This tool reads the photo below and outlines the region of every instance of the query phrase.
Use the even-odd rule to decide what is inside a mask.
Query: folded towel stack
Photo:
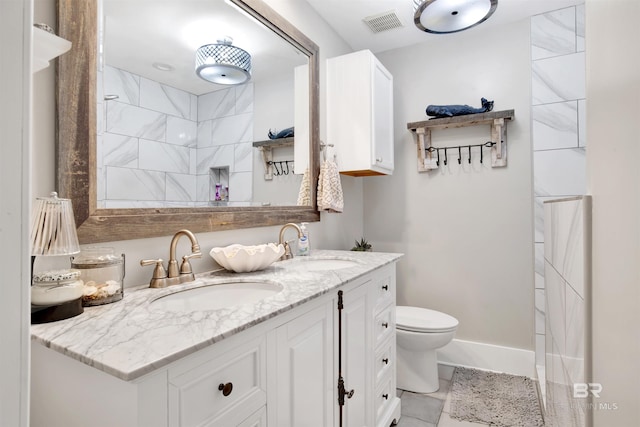
[[[343,192],[341,184],[340,176],[337,164],[332,160],[325,160],[321,166],[318,184],[317,198],[318,210],[325,210],[329,212],[342,212],[344,205]]]

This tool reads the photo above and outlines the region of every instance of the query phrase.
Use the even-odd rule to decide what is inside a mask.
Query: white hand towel
[[[329,212],[342,212],[344,205],[343,193],[340,176],[337,164],[332,160],[325,160],[320,169],[318,184],[317,198],[318,210],[325,210]]]
[[[306,168],[303,176],[301,184],[297,201],[297,206],[311,206],[311,189],[309,168]]]

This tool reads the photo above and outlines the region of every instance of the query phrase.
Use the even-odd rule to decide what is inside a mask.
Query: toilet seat
[[[457,319],[452,316],[433,310],[418,307],[402,306],[396,306],[396,329],[412,332],[432,333],[439,332],[447,332],[455,330],[459,323]]]

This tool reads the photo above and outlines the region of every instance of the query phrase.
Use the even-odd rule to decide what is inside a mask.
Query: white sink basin
[[[152,308],[160,310],[169,311],[189,312],[194,311],[207,311],[216,310],[233,306],[253,303],[274,295],[282,291],[282,286],[274,283],[266,282],[234,282],[205,286],[191,289],[178,292],[161,297],[151,302]]]
[[[299,257],[290,262],[289,266],[300,270],[311,271],[327,271],[353,267],[359,265],[359,263],[355,261],[344,259],[311,258]]]

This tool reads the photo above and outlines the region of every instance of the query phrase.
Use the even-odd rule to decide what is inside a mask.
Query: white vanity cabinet
[[[261,334],[222,354],[207,349],[194,357],[180,363],[168,370],[168,406],[169,427],[194,426],[227,426],[232,427],[246,425],[247,418],[255,420],[256,414],[265,413],[267,382],[266,384],[267,342],[265,334]],[[262,417],[263,422],[266,427],[266,417]]]
[[[341,173],[352,176],[391,175],[394,167],[393,109],[393,78],[391,74],[369,50],[364,50],[333,58],[327,59],[327,143],[334,145],[337,156],[337,162]]]
[[[342,325],[342,372],[345,379],[346,392],[354,391],[351,398],[346,398],[343,416],[343,426],[368,426],[387,427],[400,418],[400,399],[396,397],[395,310],[395,267],[391,265],[378,270],[368,278],[364,284],[343,292]]]
[[[333,318],[334,307],[332,301],[324,297],[319,304],[307,303],[313,307],[293,320],[279,327],[272,333],[275,337],[274,359],[271,382],[273,392],[269,394],[268,409],[270,426],[285,427],[326,426],[332,425],[335,405],[335,378],[333,366],[333,355],[334,351],[333,340],[334,333]]]
[[[205,427],[323,427],[340,425],[338,378],[342,375],[346,391],[355,390],[350,398],[345,396],[342,417],[344,427],[387,427],[399,419],[400,401],[395,394],[395,262],[375,269],[294,308],[186,356],[133,381],[124,381],[36,343],[32,347],[32,427],[77,427],[89,425],[93,427]]]

